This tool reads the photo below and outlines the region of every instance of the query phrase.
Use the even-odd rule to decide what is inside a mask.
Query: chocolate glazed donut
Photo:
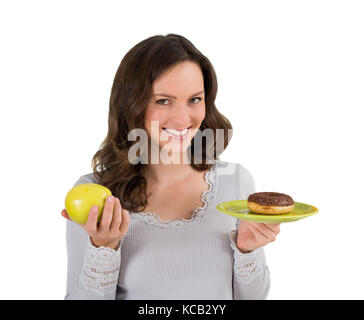
[[[293,210],[294,206],[294,202],[292,198],[288,195],[282,193],[272,192],[257,192],[249,195],[247,204],[250,211],[255,213],[266,214],[280,214],[289,212]]]

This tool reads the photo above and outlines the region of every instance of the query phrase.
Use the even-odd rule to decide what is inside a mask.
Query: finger
[[[264,225],[268,227],[270,229],[276,234],[278,234],[280,231],[280,223],[264,223]]]
[[[61,215],[65,218],[69,220],[71,220],[71,219],[68,214],[66,210],[67,209],[63,209],[61,212]]]
[[[130,214],[128,210],[124,209],[122,209],[122,222],[120,226],[120,231],[124,237],[127,232],[130,222]]]
[[[97,223],[99,210],[98,206],[92,206],[88,215],[88,217],[85,225],[83,226],[85,230],[88,234],[92,234],[96,232],[97,230]]]
[[[268,242],[268,240],[264,233],[263,233],[253,225],[252,224],[251,222],[248,222],[246,225],[249,230],[253,233],[256,239],[256,243],[260,244],[264,244]],[[238,235],[239,237],[239,234]]]
[[[252,232],[253,232],[253,233],[257,238],[266,240],[266,236],[260,229],[255,226],[254,226],[252,222],[247,222],[249,223],[246,223],[247,228]]]
[[[261,223],[256,223],[252,222],[251,225],[253,227],[266,237],[268,240],[275,239],[276,235],[272,230],[268,228],[265,224]]]
[[[122,209],[121,204],[119,198],[115,197],[114,211],[113,214],[112,221],[110,227],[110,231],[118,231],[120,227],[120,225],[122,221]]]
[[[100,226],[101,230],[106,231],[108,231],[110,228],[111,220],[112,222],[113,213],[115,198],[111,195],[106,198],[101,219]]]

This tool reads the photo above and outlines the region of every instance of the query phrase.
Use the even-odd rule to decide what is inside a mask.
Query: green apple
[[[88,215],[93,205],[97,205],[99,209],[98,218],[98,222],[100,221],[105,201],[108,196],[112,195],[111,191],[107,188],[101,185],[93,183],[83,183],[85,184],[80,184],[72,188],[67,194],[65,200],[65,208],[70,218],[74,221],[82,225],[84,225],[87,221]]]

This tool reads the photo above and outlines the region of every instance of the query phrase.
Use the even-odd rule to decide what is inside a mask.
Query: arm
[[[118,246],[114,249],[103,246],[96,247],[91,241],[90,237],[85,231],[83,227],[71,220],[66,220],[66,237],[68,264],[67,267],[67,286],[65,300],[93,299],[110,300],[114,300],[116,295],[116,289],[121,259],[120,258],[120,249],[123,239],[119,240]],[[84,175],[73,186],[83,183],[94,183],[90,175]]]
[[[266,299],[270,288],[270,273],[266,263],[266,260],[263,247],[258,248],[248,253],[243,253],[237,248],[236,242],[237,230],[232,230],[230,233],[231,246],[233,250],[234,254],[233,277],[233,300],[251,300]]]
[[[230,232],[230,239],[234,257],[233,272],[233,300],[242,300],[247,299],[251,300],[256,299],[266,299],[270,288],[270,273],[267,265],[263,247],[260,247],[248,253],[244,253],[240,251],[237,245],[237,240],[238,228],[240,220],[236,219],[236,228]],[[255,192],[255,184],[252,175],[243,167],[239,163],[238,168],[238,179],[239,191],[243,199],[247,199],[250,194]]]
[[[90,238],[80,226],[73,221],[67,220],[67,254],[68,258],[67,273],[67,286],[65,300],[97,299],[100,300],[114,300],[116,295],[116,289],[121,259],[120,258],[120,248],[122,244],[122,239],[120,242],[117,250],[102,246],[97,248],[91,244]]]

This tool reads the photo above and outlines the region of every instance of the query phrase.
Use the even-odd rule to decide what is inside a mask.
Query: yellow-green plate
[[[282,223],[296,221],[307,217],[315,214],[319,211],[317,208],[311,205],[303,203],[298,202],[294,202],[294,209],[290,212],[282,214],[257,214],[250,211],[247,206],[247,200],[234,200],[220,203],[215,207],[222,212],[230,215],[242,220],[265,223]]]

